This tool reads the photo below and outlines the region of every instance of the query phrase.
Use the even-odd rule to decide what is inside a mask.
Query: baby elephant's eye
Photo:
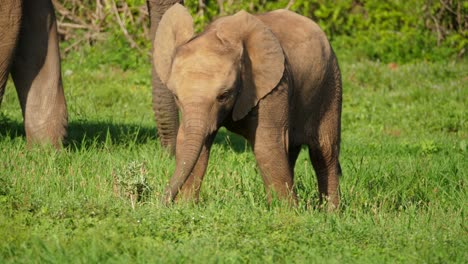
[[[220,102],[224,102],[230,97],[231,93],[231,91],[227,91],[225,92],[220,95],[218,95],[217,100]]]

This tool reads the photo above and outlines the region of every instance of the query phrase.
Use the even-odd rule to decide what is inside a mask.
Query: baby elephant
[[[286,10],[279,10],[261,15],[252,15],[244,11],[216,20],[201,34],[194,36],[192,17],[182,5],[175,5],[166,12],[161,21],[154,40],[155,49],[154,53],[156,70],[162,81],[174,95],[183,118],[177,136],[176,155],[176,169],[164,193],[164,203],[171,203],[179,192],[182,198],[198,200],[200,186],[206,170],[210,149],[217,131],[222,126],[245,137],[252,146],[270,201],[274,195],[296,205],[297,198],[293,188],[294,166],[302,145],[308,145],[310,158],[317,175],[321,201],[326,200],[331,211],[339,206],[339,178],[341,171],[339,162],[340,128],[342,92],[341,77],[336,57],[323,31],[312,20]]]

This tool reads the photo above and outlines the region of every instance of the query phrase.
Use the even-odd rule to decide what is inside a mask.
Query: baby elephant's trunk
[[[199,158],[201,150],[205,142],[206,136],[206,126],[203,117],[193,117],[186,120],[183,124],[184,128],[179,130],[178,139],[178,143],[176,149],[176,169],[164,193],[163,203],[167,205],[172,202],[192,172],[193,169]]]

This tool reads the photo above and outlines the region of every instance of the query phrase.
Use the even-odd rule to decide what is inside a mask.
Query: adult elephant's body
[[[0,105],[2,100],[9,73],[11,72],[16,88],[22,109],[26,134],[28,142],[50,142],[58,147],[66,134],[67,120],[67,113],[61,78],[60,59],[54,10],[50,0],[2,0],[0,8]],[[161,141],[163,146],[174,152],[178,125],[178,111],[171,92],[162,84],[153,67],[153,107]],[[151,39],[152,41],[160,20],[165,11],[177,2],[182,4],[183,0],[147,0],[151,23]]]
[[[156,48],[154,52],[156,68],[161,79],[175,96],[182,114],[182,121],[177,138],[176,159],[176,169],[165,191],[165,202],[171,202],[179,192],[185,197],[197,199],[201,183],[206,169],[210,148],[217,130],[222,126],[244,136],[251,144],[270,198],[274,192],[280,198],[296,203],[296,196],[293,188],[294,166],[302,145],[307,145],[312,163],[317,175],[320,197],[328,200],[329,209],[337,208],[339,202],[338,183],[341,172],[339,161],[341,102],[342,93],[340,72],[335,55],[323,31],[311,20],[286,10],[280,10],[257,16],[242,12],[216,20],[201,35],[193,36],[193,22],[188,10],[177,4],[164,15],[155,37]]]
[[[60,58],[54,9],[50,0],[2,0],[0,8],[0,105],[8,76],[11,73],[20,101],[28,143],[37,142],[48,142],[56,146],[60,145],[66,133],[67,119],[67,112],[61,77]]]
[[[154,68],[154,60],[158,60],[158,58],[154,58],[152,66],[153,108],[158,129],[159,136],[162,146],[166,148],[171,153],[175,153],[176,142],[176,138],[179,125],[178,109],[175,103],[173,95],[161,81]],[[150,36],[152,43],[152,48],[155,48],[153,40],[160,21],[163,15],[166,11],[168,9],[176,3],[183,3],[183,0],[148,0],[147,3],[151,21]]]
[[[8,77],[11,71],[22,109],[26,134],[28,142],[50,142],[56,146],[60,145],[66,133],[67,121],[67,112],[61,77],[60,60],[55,15],[51,0],[2,0],[0,7],[0,106]],[[153,107],[162,145],[174,153],[178,126],[178,111],[172,94],[160,80],[153,67],[152,77],[153,95]],[[162,15],[166,10],[176,3],[183,3],[183,0],[148,0],[147,5],[150,13],[151,25],[150,33],[152,41]]]

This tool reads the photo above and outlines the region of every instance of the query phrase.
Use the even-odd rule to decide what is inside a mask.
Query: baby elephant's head
[[[200,113],[206,121],[208,132],[212,132],[218,128],[220,124],[231,111],[235,105],[237,96],[240,91],[241,74],[240,54],[231,47],[223,45],[221,41],[213,33],[206,33],[192,39],[185,44],[178,47],[175,53],[169,77],[166,83],[167,87],[173,92],[184,120],[189,117],[191,113]]]
[[[183,6],[176,4],[168,10],[162,18],[156,33],[154,41],[154,65],[161,80],[173,94],[182,113],[182,121],[179,130],[176,159],[178,164],[176,170],[166,193],[166,200],[173,199],[193,168],[203,148],[212,143],[207,143],[225,119],[229,116],[234,121],[242,119],[257,105],[259,101],[274,89],[282,79],[285,67],[285,57],[279,41],[271,31],[257,18],[243,11],[232,16],[221,18],[213,23],[201,34],[194,37],[193,22],[191,16]]]
[[[257,18],[243,11],[231,16],[221,18],[214,22],[201,34],[194,37],[192,17],[184,7],[178,4],[168,10],[162,18],[155,37],[155,48],[154,55],[156,70],[163,83],[171,90],[175,97],[183,116],[198,112],[203,115],[207,122],[210,130],[216,129],[229,113],[234,121],[242,119],[265,96],[275,88],[283,76],[285,59],[280,43],[271,31]]]

